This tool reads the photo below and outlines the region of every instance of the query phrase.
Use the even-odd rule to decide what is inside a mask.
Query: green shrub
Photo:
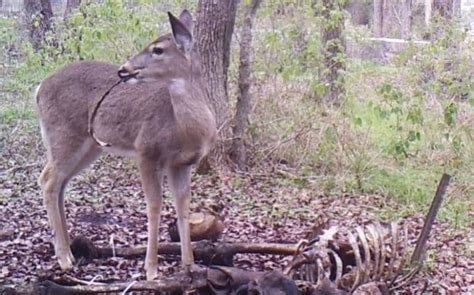
[[[102,2],[84,4],[65,20],[59,17],[54,19],[52,31],[47,33],[42,48],[36,52],[28,41],[21,42],[22,63],[18,66],[15,74],[6,85],[11,89],[15,89],[25,95],[36,85],[50,73],[59,67],[69,62],[82,59],[92,59],[110,62],[118,64],[123,62],[129,56],[137,52],[143,48],[160,34],[169,31],[164,7],[177,12],[181,1],[166,5],[162,3],[157,4],[152,1],[132,1],[106,0]],[[135,3],[141,5],[130,5],[130,2]]]

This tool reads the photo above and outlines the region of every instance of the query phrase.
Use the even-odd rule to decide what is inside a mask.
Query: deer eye
[[[163,49],[159,47],[154,47],[152,51],[154,53],[152,54],[161,55],[163,53]]]

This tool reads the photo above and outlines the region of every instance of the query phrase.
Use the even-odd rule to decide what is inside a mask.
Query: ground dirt
[[[396,211],[397,205],[394,201],[379,195],[358,195],[342,194],[334,196],[323,195],[311,189],[296,185],[276,172],[275,166],[257,172],[245,174],[195,176],[193,180],[193,203],[195,207],[211,205],[222,208],[226,228],[220,240],[229,241],[266,242],[297,242],[303,239],[312,226],[323,213],[332,223],[351,227],[377,219],[379,212],[388,207]],[[23,121],[0,126],[0,285],[26,283],[45,278],[56,278],[63,275],[53,257],[52,238],[39,189],[36,181],[45,162],[45,153],[40,139],[37,124],[33,121]],[[103,156],[89,169],[85,171],[71,182],[66,193],[66,208],[69,229],[71,236],[84,235],[99,246],[125,247],[146,244],[146,227],[145,204],[136,169],[131,162],[117,157]],[[472,231],[465,229],[457,229],[445,222],[435,223],[429,242],[427,261],[422,271],[400,292],[408,294],[426,292],[456,294],[473,292],[474,276],[474,260],[472,256]],[[143,259],[109,258],[86,262],[80,261],[66,274],[82,280],[113,281],[131,281],[144,278]],[[236,262],[237,267],[259,270],[282,269],[290,261],[289,257],[246,255],[237,255]],[[163,242],[169,240],[167,225],[171,223],[174,213],[170,196],[166,190],[160,235]],[[425,212],[402,218],[409,228],[409,241],[413,245],[422,227]],[[162,275],[176,271],[179,257],[162,257],[159,263]]]

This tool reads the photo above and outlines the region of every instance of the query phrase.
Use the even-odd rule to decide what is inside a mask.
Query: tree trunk
[[[322,4],[321,8],[323,20],[321,28],[321,50],[323,57],[324,69],[322,75],[322,80],[326,87],[324,98],[325,103],[329,105],[336,105],[340,104],[339,98],[344,92],[343,72],[345,69],[345,63],[344,59],[345,51],[345,42],[342,35],[342,31],[344,27],[343,6],[344,1],[322,0],[321,3]]]
[[[453,16],[457,18],[461,18],[462,14],[461,8],[462,8],[461,4],[461,0],[453,0],[453,6],[452,10],[453,12]]]
[[[395,1],[387,0],[374,0],[374,11],[373,32],[376,37],[408,38],[411,31],[412,9],[412,0],[399,0]]]
[[[35,0],[24,0],[24,6],[25,16],[26,22],[29,28],[30,35],[30,39],[35,49],[38,49],[43,41],[44,41],[44,37],[47,31],[51,30],[51,19],[53,15],[52,8],[50,0],[43,0],[39,1]]]
[[[431,28],[432,9],[432,0],[425,0],[424,9],[425,15],[425,25],[428,30]]]
[[[433,3],[433,8],[443,19],[447,19],[448,20],[452,18],[454,14],[455,8],[454,10],[454,5],[455,1],[453,0],[434,0]]]
[[[395,18],[394,9],[396,4],[395,4],[393,0],[392,1],[388,0],[383,0],[382,9],[382,36],[385,37],[393,37],[393,32],[395,28],[396,31],[396,25],[398,25],[399,24],[395,22]]]
[[[410,37],[412,21],[412,0],[402,0],[400,10],[400,35],[402,39],[407,39]]]
[[[357,25],[368,25],[370,17],[368,11],[368,5],[365,0],[353,0],[346,4],[345,8],[346,12],[347,10],[351,16],[351,23]]]
[[[65,10],[64,17],[68,17],[72,12],[75,9],[80,6],[81,2],[81,0],[67,0],[66,8]]]
[[[373,23],[372,30],[375,37],[382,37],[383,35],[383,5],[384,1],[382,0],[374,0],[373,7],[374,8],[373,15]]]
[[[244,142],[244,137],[248,124],[248,119],[250,111],[251,98],[250,89],[252,83],[251,80],[251,69],[252,33],[253,19],[262,0],[253,0],[246,8],[244,19],[242,27],[240,47],[239,86],[239,95],[237,99],[236,113],[234,118],[233,137],[231,152],[230,156],[239,169],[244,169],[246,164],[246,150]]]
[[[231,136],[230,124],[228,124],[230,111],[228,104],[227,75],[230,59],[230,47],[234,26],[238,0],[200,0],[198,4],[195,31],[195,51],[200,60],[201,64],[202,72],[209,100],[214,110],[219,131],[218,142],[215,149],[211,154],[211,158],[219,158],[223,157],[227,149],[223,143],[227,139]]]

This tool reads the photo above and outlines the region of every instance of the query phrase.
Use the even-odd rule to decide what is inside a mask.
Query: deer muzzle
[[[140,72],[142,70],[138,69],[134,69],[129,63],[127,63],[119,67],[118,74],[118,75],[122,80],[126,81],[132,78],[136,78],[136,77]]]

